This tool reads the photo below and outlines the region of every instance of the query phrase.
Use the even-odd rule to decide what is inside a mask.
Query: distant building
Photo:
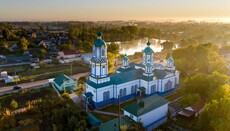
[[[70,59],[82,56],[77,52],[79,51],[73,50],[71,51],[59,51],[58,54],[58,58],[61,59]]]
[[[140,122],[144,124],[143,125],[147,130],[151,130],[157,127],[167,121],[168,105],[168,100],[167,100],[162,97],[158,95],[154,95],[149,97],[148,97],[131,104],[123,108],[124,114],[125,115],[129,116],[130,118],[136,122]]]
[[[55,87],[58,91],[65,91],[63,90],[67,91],[76,90],[77,88],[77,84],[75,80],[63,74],[61,74],[56,77],[55,78],[53,82]]]
[[[203,108],[205,104],[205,100],[203,99],[200,100],[193,105],[185,108],[179,112],[178,111],[178,115],[182,117],[187,119],[191,119],[198,116],[203,110]]]

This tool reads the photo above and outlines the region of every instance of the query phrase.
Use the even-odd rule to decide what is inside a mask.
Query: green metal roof
[[[125,54],[123,58],[124,61],[128,61],[129,59],[126,54]]]
[[[141,79],[147,81],[152,81],[153,80],[153,76],[149,76],[143,75],[142,74]]]
[[[151,64],[149,63],[146,64],[147,67],[151,67]]]
[[[100,125],[99,128],[100,131],[119,131],[118,126],[119,128],[118,123],[118,118],[114,119]],[[127,116],[123,116],[120,120],[120,125],[122,126],[126,126],[128,127],[134,124],[136,124],[136,122],[131,119]]]
[[[93,115],[89,113],[87,116],[88,121],[92,126],[96,126],[101,124],[101,120],[100,120]]]
[[[165,70],[154,69],[156,70],[154,70],[154,74],[158,79],[162,79],[165,78],[165,77],[167,74]]]
[[[97,33],[98,38],[94,43],[95,47],[102,47],[103,45],[106,46],[106,43],[101,39],[102,33],[100,32]]]
[[[106,46],[106,43],[100,38],[98,38],[94,43],[95,47],[102,47],[103,45]]]
[[[144,53],[147,55],[151,55],[153,52],[153,51],[149,46],[144,49]]]
[[[136,70],[132,70],[121,73],[114,74],[110,75],[110,81],[108,82],[103,83],[99,84],[97,84],[91,81],[87,81],[86,83],[96,89],[99,88],[107,86],[114,84],[118,85],[119,84],[120,84],[134,80],[140,79],[138,78],[143,74],[143,70],[141,69],[134,69]]]
[[[93,96],[94,95],[90,92],[88,92],[84,94],[86,97],[87,98],[89,98]]]
[[[139,116],[140,116],[149,112],[169,102],[167,101],[169,100],[167,100],[162,97],[158,95],[155,95],[145,98],[138,102],[136,102],[124,107],[123,110],[124,110],[138,117]]]
[[[151,44],[149,40],[147,43],[147,46],[150,46]]]
[[[63,74],[61,74],[59,75],[56,77],[55,76],[54,82],[59,86],[61,86],[64,82],[68,80],[72,80],[72,81],[74,80],[69,77]]]
[[[171,55],[170,58],[168,60],[171,62],[175,61],[174,60]]]
[[[15,56],[7,57],[6,59],[8,62],[13,61],[29,61],[32,57],[28,55],[23,55],[21,56]]]
[[[126,69],[122,68],[121,67],[116,70],[116,71],[123,72],[130,71],[131,70],[135,70],[135,63],[130,63],[129,66],[130,67]]]

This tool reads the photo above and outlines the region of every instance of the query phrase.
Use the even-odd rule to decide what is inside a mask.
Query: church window
[[[102,49],[102,56],[105,56],[105,51],[106,50]]]
[[[123,94],[123,90],[121,89],[120,89],[120,96],[121,98]]]
[[[103,100],[108,100],[110,97],[110,92],[108,91],[106,92],[104,92],[103,95]]]
[[[126,88],[124,88],[123,91],[123,96],[126,96]]]
[[[151,88],[151,93],[154,93],[156,90],[156,85],[152,85]]]
[[[132,86],[131,89],[131,94],[135,93],[135,89],[136,90],[134,86]]]
[[[177,84],[177,78],[175,78],[175,87]]]
[[[172,88],[172,81],[169,80],[165,85],[165,90],[168,90]]]

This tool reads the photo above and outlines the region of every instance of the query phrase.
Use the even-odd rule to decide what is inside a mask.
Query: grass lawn
[[[23,91],[23,90],[17,93],[4,95],[2,96],[0,96],[0,103],[3,109],[4,108],[10,108],[10,104],[13,99],[18,102],[18,108],[20,108],[25,107],[27,102],[32,100],[36,100],[42,98],[48,97],[52,99],[52,98],[56,98],[57,96],[57,95],[53,88],[39,88],[41,89],[36,89],[25,91]]]
[[[90,113],[92,114],[96,117],[101,120],[102,123],[104,123],[114,119],[118,117],[107,115],[101,114],[93,112]]]
[[[182,89],[179,89],[177,90],[172,94],[165,96],[165,100],[166,99],[170,101],[172,101],[180,97],[181,97],[181,95],[180,90]]]
[[[111,105],[109,106],[101,109],[99,110],[109,112],[118,113],[118,106],[116,105]],[[136,99],[133,99],[122,103],[120,106],[120,108],[122,108],[128,105],[137,101]],[[121,112],[122,114],[122,111]]]
[[[89,69],[87,64],[84,63],[79,61],[79,62],[68,63],[64,64],[57,64],[59,65],[52,64],[48,64],[44,67],[42,67],[38,69],[32,69],[27,67],[29,66],[24,66],[25,70],[24,68],[23,71],[18,72],[17,75],[19,75],[20,79],[21,80],[17,83],[22,83],[27,82],[41,80],[52,78],[53,78],[62,73],[67,74],[65,75],[70,75],[70,64],[72,64],[72,73],[75,74],[80,73],[87,72],[91,69]],[[15,70],[19,69],[18,66],[14,66],[16,67],[4,67],[4,71],[8,71],[9,74],[13,74]],[[19,67],[22,68],[24,67]],[[3,70],[2,68],[1,70]]]

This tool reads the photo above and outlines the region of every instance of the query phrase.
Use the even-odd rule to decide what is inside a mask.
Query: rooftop
[[[115,119],[110,121],[109,121],[100,125],[99,128],[100,131],[119,131],[118,126],[118,118]],[[120,122],[121,126],[128,126],[128,127],[136,123],[134,122],[136,121],[134,121],[127,116],[124,116],[122,117]]]
[[[59,75],[56,77],[55,77],[54,81],[57,85],[61,86],[64,82],[70,80],[74,80],[64,74],[61,74]]]
[[[140,116],[149,112],[159,107],[168,103],[168,100],[167,100],[162,97],[158,95],[155,95],[145,98],[138,102],[133,103],[123,108],[123,110],[124,110],[136,116]]]

